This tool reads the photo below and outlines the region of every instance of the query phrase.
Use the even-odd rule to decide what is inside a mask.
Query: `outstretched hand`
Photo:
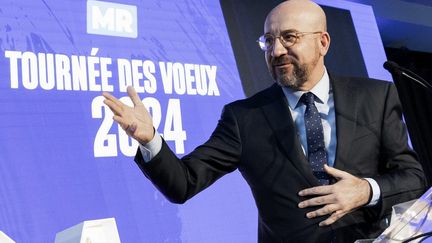
[[[127,134],[142,144],[146,144],[152,139],[154,135],[154,131],[152,119],[150,115],[133,87],[129,86],[127,89],[128,96],[129,96],[133,103],[134,107],[127,106],[112,95],[106,92],[102,94],[105,98],[104,102],[111,110],[114,114],[113,118],[122,128]]]
[[[337,179],[336,183],[332,185],[319,186],[305,189],[299,192],[299,196],[313,196],[313,198],[300,202],[298,206],[301,208],[316,206],[323,206],[317,210],[305,214],[307,218],[314,218],[319,216],[330,215],[327,219],[319,223],[319,226],[329,226],[348,213],[368,203],[371,192],[372,194],[368,181],[354,176],[344,171],[324,165],[324,170],[331,176]]]

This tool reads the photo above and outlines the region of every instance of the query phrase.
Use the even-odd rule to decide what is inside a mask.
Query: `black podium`
[[[407,69],[399,66],[393,62],[387,62],[383,65],[391,73],[398,92],[403,109],[405,121],[407,125],[413,148],[418,154],[428,181],[428,187],[432,185],[432,84]]]

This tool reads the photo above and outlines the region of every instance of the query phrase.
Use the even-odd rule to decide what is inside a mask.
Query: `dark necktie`
[[[311,166],[314,174],[322,185],[329,184],[329,176],[324,171],[324,164],[327,164],[327,153],[325,148],[323,128],[320,116],[318,111],[314,103],[314,99],[315,97],[313,93],[309,92],[302,95],[300,101],[306,105],[304,117],[306,133],[307,141],[308,159]]]

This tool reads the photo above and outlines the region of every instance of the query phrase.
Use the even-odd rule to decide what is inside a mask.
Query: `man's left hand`
[[[323,205],[320,209],[310,212],[306,214],[307,218],[313,218],[325,215],[331,215],[327,219],[319,223],[319,226],[327,226],[335,222],[346,214],[368,203],[370,197],[371,191],[368,181],[354,176],[344,171],[333,168],[326,165],[324,167],[325,172],[338,180],[335,184],[314,187],[305,189],[299,192],[299,196],[314,196],[313,198],[300,202],[298,206],[301,208]]]

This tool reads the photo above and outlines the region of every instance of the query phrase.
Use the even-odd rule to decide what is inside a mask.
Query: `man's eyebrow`
[[[279,32],[282,33],[291,33],[291,32],[293,33],[300,32],[296,29],[286,29]],[[266,33],[263,34],[265,35],[274,35],[270,32],[266,32]]]
[[[293,33],[300,32],[296,29],[285,29],[287,30],[282,30],[281,33],[291,33],[292,32]]]

